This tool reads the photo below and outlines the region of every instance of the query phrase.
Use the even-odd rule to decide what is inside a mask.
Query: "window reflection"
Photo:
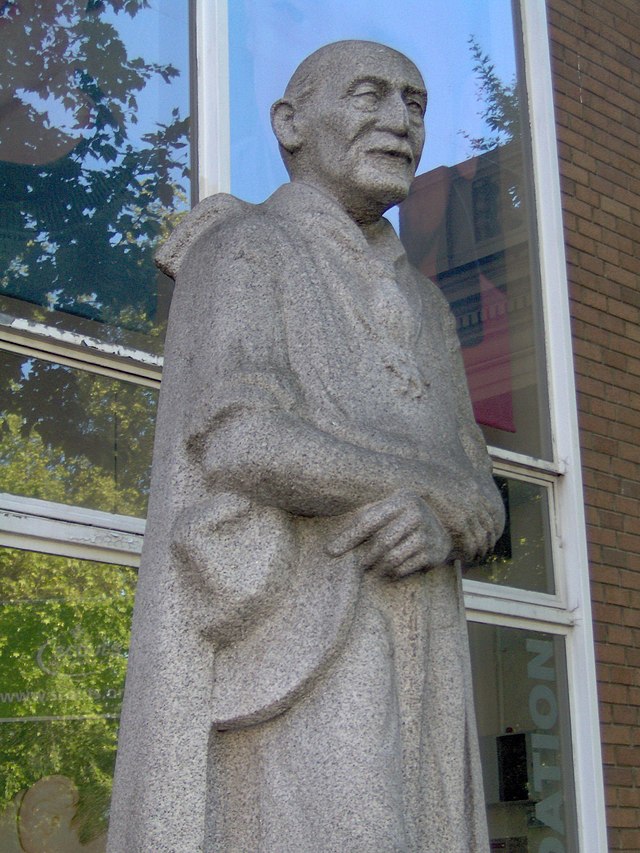
[[[104,850],[106,829],[117,738],[117,722],[124,683],[135,580],[134,569],[4,548],[0,552],[0,685],[0,850],[33,853],[97,853]]]
[[[531,228],[533,213],[528,203],[520,140],[514,140],[451,167],[442,166],[415,178],[409,198],[400,206],[400,233],[411,262],[439,285],[449,302],[456,320],[476,420],[484,429],[488,443],[536,456],[549,456],[548,430],[542,404],[546,397],[545,383],[536,356],[536,329],[540,323],[536,300],[537,270],[531,254]]]
[[[469,40],[478,90],[478,111],[486,125],[478,136],[462,131],[469,144],[468,156],[452,167],[441,165],[417,177],[407,200],[400,207],[400,234],[411,262],[442,289],[455,316],[476,420],[483,427],[489,444],[539,457],[550,457],[550,444],[546,403],[546,382],[539,355],[541,319],[537,295],[539,290],[535,212],[531,199],[528,139],[521,129],[527,126],[523,80],[517,75],[509,82],[496,75],[494,62],[472,35]]]
[[[155,389],[32,358],[0,352],[0,491],[128,515],[143,516],[146,510],[157,397]]]
[[[187,40],[187,21],[182,2],[164,2],[160,13],[141,0],[18,0],[5,6],[0,21],[4,51],[0,67],[0,293],[5,299],[3,311],[21,311],[13,300],[21,300],[41,308],[30,317],[51,324],[73,325],[68,314],[101,324],[101,337],[123,339],[117,329],[144,333],[154,339],[161,335],[168,305],[167,280],[159,280],[153,266],[153,250],[188,204]]]
[[[550,594],[555,593],[555,586],[551,545],[549,497],[548,487],[526,481],[496,477],[496,481],[504,501],[506,513],[506,521],[504,533],[494,549],[482,562],[468,567],[465,572],[465,578]]]
[[[251,201],[261,201],[286,178],[268,122],[269,105],[281,94],[298,61],[325,42],[347,38],[381,41],[404,52],[423,70],[430,99],[426,115],[427,138],[418,176],[408,199],[399,209],[386,214],[398,227],[410,259],[441,286],[456,316],[476,418],[491,445],[536,457],[551,457],[541,309],[535,208],[531,191],[531,162],[526,90],[520,53],[519,4],[493,0],[435,0],[426,7],[422,0],[404,0],[391,17],[383,0],[354,0],[345,11],[343,2],[282,4],[273,0],[237,0],[229,8],[231,115],[231,191]]]
[[[577,853],[569,712],[566,682],[564,638],[532,631],[470,622],[469,629],[476,710],[478,720],[485,792],[492,850],[508,853]]]

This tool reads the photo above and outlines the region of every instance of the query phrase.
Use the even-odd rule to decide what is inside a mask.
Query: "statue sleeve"
[[[253,246],[257,238],[250,223],[224,227],[202,237],[187,257],[178,278],[171,320],[171,339],[168,346],[167,365],[181,372],[180,376],[170,376],[170,382],[178,382],[188,395],[187,432],[192,438],[205,433],[218,421],[236,411],[292,411],[300,404],[299,393],[287,362],[286,339],[279,302],[279,271],[263,262],[268,253]],[[264,233],[259,242],[264,245]]]

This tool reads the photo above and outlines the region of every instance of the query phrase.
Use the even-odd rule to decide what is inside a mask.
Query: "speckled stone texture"
[[[409,60],[389,48],[366,42],[344,42],[322,48],[303,63],[272,110],[272,123],[292,180],[259,206],[221,195],[206,199],[175,232],[158,261],[176,279],[159,413],[148,526],[140,574],[109,837],[109,853],[486,853],[488,846],[470,687],[468,654],[458,559],[485,553],[502,529],[503,513],[485,446],[473,419],[453,321],[439,290],[412,268],[383,211],[406,196],[423,147],[425,94],[421,76]]]

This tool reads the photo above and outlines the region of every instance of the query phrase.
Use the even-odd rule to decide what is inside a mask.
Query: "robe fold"
[[[498,503],[482,436],[474,423],[452,317],[439,290],[412,267],[387,221],[361,229],[328,196],[298,181],[281,188],[265,204],[252,206],[223,195],[207,202],[175,236],[165,255],[177,276],[161,392],[148,523],[137,593],[109,840],[109,853],[388,853],[486,853],[488,846],[472,704],[466,629],[458,566],[444,565],[394,580],[370,570],[359,548],[335,558],[326,549],[354,509],[335,486],[345,473],[341,459],[362,459],[362,470],[376,472],[361,487],[368,501],[383,500],[403,485],[403,473],[420,464],[430,475],[480,490]],[[282,452],[281,473],[277,447],[282,434],[298,437]],[[259,466],[268,458],[270,475]],[[308,470],[316,472],[304,489]]]

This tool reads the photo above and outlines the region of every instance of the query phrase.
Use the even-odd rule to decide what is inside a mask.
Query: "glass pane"
[[[475,698],[491,844],[491,850],[513,853],[577,853],[574,792],[565,661],[564,639],[533,631],[470,623],[469,628]]]
[[[152,6],[144,0],[11,0],[3,5],[0,19],[3,41],[0,75],[0,311],[154,350],[160,346],[170,294],[168,280],[158,277],[153,264],[154,249],[189,203],[188,72],[188,15],[183,0],[166,0]]]
[[[492,445],[548,458],[550,451],[540,316],[537,251],[531,183],[526,94],[520,60],[520,27],[507,0],[401,0],[391,16],[386,0],[373,0],[282,3],[275,0],[240,0],[229,5],[231,104],[232,192],[250,201],[261,201],[287,178],[269,124],[269,105],[282,94],[293,69],[308,53],[327,42],[347,38],[379,40],[408,54],[424,72],[429,93],[426,147],[409,200],[388,215],[398,228],[413,262],[441,285],[456,315],[476,416]]]
[[[79,845],[92,842],[86,849],[97,853],[104,848],[117,736],[117,722],[123,690],[136,575],[134,569],[4,548],[0,550],[0,847],[4,851],[46,851],[57,853],[85,850]]]
[[[0,491],[128,515],[144,516],[147,502],[157,396],[155,389],[24,356],[0,351]]]
[[[491,554],[481,562],[466,569],[464,577],[475,580],[552,594],[555,590],[550,532],[549,495],[548,488],[539,484],[496,476],[496,481],[502,495],[506,511],[506,521],[504,533]]]

